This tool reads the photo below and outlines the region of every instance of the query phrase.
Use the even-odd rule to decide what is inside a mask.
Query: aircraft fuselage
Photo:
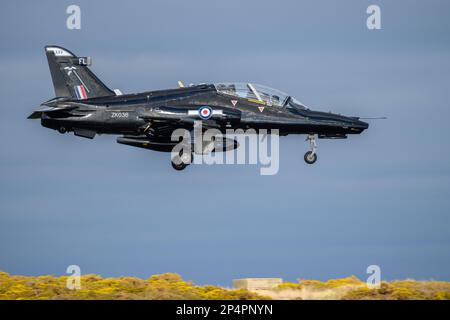
[[[214,121],[212,126],[224,132],[227,128],[240,129],[279,129],[280,135],[295,134],[317,134],[321,137],[343,137],[348,134],[359,134],[367,128],[368,124],[355,117],[348,117],[336,114],[308,110],[291,110],[282,107],[266,106],[260,103],[218,93],[213,85],[201,85],[191,87],[147,92],[136,94],[78,100],[51,100],[42,105],[54,108],[47,111],[42,111],[41,122],[43,126],[57,130],[76,131],[86,130],[98,134],[142,134],[144,130],[151,128],[155,136],[165,135],[165,131],[180,128],[190,129],[195,120],[203,120],[208,125],[209,120]],[[209,119],[201,119],[197,113],[199,108],[209,106],[213,112]]]

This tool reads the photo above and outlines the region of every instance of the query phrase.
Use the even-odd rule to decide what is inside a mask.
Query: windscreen
[[[287,94],[275,89],[261,85],[249,83],[221,83],[219,84],[215,84],[216,90],[221,93],[238,97],[252,100],[256,100],[260,102],[269,106],[283,107],[287,101],[289,97]]]

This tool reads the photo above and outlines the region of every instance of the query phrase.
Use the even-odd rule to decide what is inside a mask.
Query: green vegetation
[[[146,280],[132,277],[106,278],[96,275],[87,275],[81,276],[81,290],[69,290],[66,286],[68,276],[57,277],[48,275],[35,277],[11,275],[0,271],[0,300],[11,299],[134,299],[179,300],[189,299],[204,300],[225,300],[288,299],[306,299],[381,300],[429,299],[444,300],[450,300],[450,282],[402,280],[402,281],[382,282],[380,288],[374,289],[368,288],[365,283],[354,276],[340,279],[334,279],[323,282],[315,280],[301,280],[297,283],[284,283],[274,289],[258,290],[254,292],[243,289],[233,290],[211,285],[203,286],[196,286],[192,282],[183,280],[179,274],[169,273],[152,276]]]
[[[179,274],[170,273],[155,275],[146,280],[131,277],[111,278],[103,278],[97,275],[87,275],[81,276],[81,290],[69,290],[66,286],[68,276],[57,277],[53,276],[43,276],[35,277],[10,275],[4,272],[0,272],[0,300],[12,299],[134,299],[173,300],[195,299],[200,300],[244,300],[271,299],[245,290],[230,290],[215,286],[195,286],[192,282],[184,281]]]

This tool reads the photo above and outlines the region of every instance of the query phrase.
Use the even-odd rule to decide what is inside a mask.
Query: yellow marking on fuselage
[[[252,99],[248,98],[247,100],[251,102],[259,104],[266,105],[266,102],[265,101],[261,101],[256,99]]]

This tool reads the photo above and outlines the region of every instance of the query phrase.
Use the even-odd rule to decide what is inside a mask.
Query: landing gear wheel
[[[171,164],[174,169],[178,171],[184,170],[188,165],[192,163],[193,159],[193,155],[188,153],[181,153],[180,151],[180,154],[175,156],[171,161]]]
[[[304,158],[305,162],[308,164],[314,164],[317,160],[317,154],[312,152],[313,151],[309,151],[305,153]]]
[[[187,166],[188,165],[183,162],[182,162],[180,157],[178,156],[177,156],[172,159],[171,164],[174,169],[178,171],[184,170]]]
[[[309,134],[306,139],[310,144],[310,148],[311,150],[305,153],[304,158],[305,162],[308,164],[312,164],[316,162],[317,158],[316,149],[317,151],[316,135],[314,134]]]
[[[64,134],[68,131],[67,130],[66,128],[61,126],[62,127],[60,127],[57,129],[59,133]]]

